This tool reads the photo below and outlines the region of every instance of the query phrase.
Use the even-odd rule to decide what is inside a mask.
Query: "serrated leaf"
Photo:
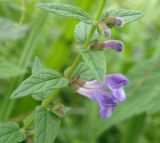
[[[109,16],[113,16],[118,17],[124,18],[123,19],[125,22],[126,23],[134,21],[139,19],[143,17],[144,15],[144,13],[140,11],[129,10],[125,9],[118,9],[114,10],[111,10],[107,12]]]
[[[0,18],[0,41],[9,40],[16,40],[24,37],[28,29],[28,27],[23,25],[24,26],[16,26],[16,24],[12,21],[2,18]]]
[[[71,17],[78,20],[83,21],[90,24],[92,23],[92,20],[90,16],[87,12],[82,9],[81,8],[70,5],[54,3],[42,3],[38,4],[38,7],[42,9],[55,14],[64,16]]]
[[[78,44],[84,44],[86,41],[88,36],[91,29],[91,25],[87,24],[83,22],[79,22],[76,27],[74,31],[74,36],[77,43]],[[99,33],[98,35],[97,29],[93,36],[92,41],[97,40],[99,37]]]
[[[24,74],[25,72],[25,70],[20,68],[12,63],[1,57],[0,58],[0,70],[1,68],[0,73],[0,78],[8,78]]]
[[[160,95],[159,97],[160,89],[160,85],[159,81],[160,77],[160,73],[159,68],[160,64],[159,59],[155,59],[157,60],[151,60],[139,63],[130,71],[128,75],[130,82],[129,86],[127,88],[126,94],[129,96],[126,102],[118,106],[114,112],[113,111],[113,116],[105,122],[99,121],[99,125],[98,123],[96,128],[97,132],[97,136],[99,135],[111,126],[114,125],[131,117],[137,115],[144,113],[144,112],[150,114],[160,111]]]
[[[59,118],[55,116],[52,112],[40,106],[39,105],[36,109],[35,124],[35,142],[38,143],[54,143],[55,140],[58,134],[60,126],[60,122]]]
[[[52,93],[53,95],[54,90],[49,90],[51,91],[47,91],[35,94],[32,95],[32,98],[38,101],[42,101],[49,97]]]
[[[24,141],[26,137],[25,133],[20,131],[19,126],[18,124],[9,122],[10,123],[1,123],[0,126],[0,143],[18,143]]]
[[[46,91],[41,93],[35,94],[32,95],[32,96],[35,100],[40,101],[44,100],[53,93],[52,89],[51,91]],[[32,74],[33,74],[40,71],[45,69],[43,65],[41,63],[38,57],[36,57],[34,61],[34,63],[32,69]]]
[[[80,52],[85,62],[88,66],[94,76],[101,82],[103,82],[106,75],[106,61],[104,55],[102,51],[90,50],[85,49],[81,49],[81,51]]]
[[[84,62],[82,62],[82,64],[81,62],[75,71],[73,75],[76,75],[74,76],[79,75],[80,75],[80,77],[81,79],[86,81],[90,81],[95,79],[95,75],[93,74],[92,74],[91,70],[90,70],[88,65]]]
[[[54,90],[68,85],[69,81],[66,79],[62,78],[60,74],[57,72],[53,70],[47,70],[46,69],[39,71],[32,75],[21,83],[19,87],[12,93],[11,98],[11,99],[18,98],[29,95],[37,94],[46,92],[47,91],[54,91]]]

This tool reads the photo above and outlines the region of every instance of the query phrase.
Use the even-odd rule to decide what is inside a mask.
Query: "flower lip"
[[[103,120],[106,120],[111,116],[113,111],[116,106],[111,106],[107,108],[105,108],[101,107],[99,111],[99,114]]]
[[[125,76],[119,73],[117,74],[112,74],[107,76],[105,81],[105,85],[112,89],[117,88],[118,88],[127,84],[128,84],[129,81],[128,80]]]
[[[125,102],[126,100],[126,95],[124,91],[123,87],[120,87],[112,90],[114,91],[112,93],[115,98],[118,102]]]

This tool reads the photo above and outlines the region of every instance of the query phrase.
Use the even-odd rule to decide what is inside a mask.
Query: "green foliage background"
[[[71,111],[62,120],[61,128],[56,143],[159,143],[160,139],[160,112],[160,55],[160,24],[159,20],[160,10],[160,0],[154,0],[150,1],[146,0],[133,1],[127,0],[108,0],[107,4],[107,8],[110,9],[122,8],[143,11],[145,16],[139,21],[128,24],[122,28],[113,30],[112,39],[123,40],[125,44],[124,52],[120,53],[116,53],[115,51],[106,50],[107,66],[108,73],[113,73],[120,72],[124,74],[129,78],[130,84],[126,87],[127,99],[126,103],[118,106],[110,119],[104,122],[98,115],[98,107],[96,104],[82,96],[74,93],[74,91],[69,87],[63,89],[60,94],[59,99],[65,105],[71,107]],[[39,2],[48,2],[44,0],[24,0],[24,6],[22,0],[0,0],[0,108],[1,108],[2,103],[8,93],[9,87],[14,76],[15,76],[25,73],[26,78],[31,72],[23,68],[24,64],[17,68],[23,48],[28,45],[32,49],[35,47],[34,55],[29,63],[30,67],[33,63],[34,56],[38,56],[46,67],[53,68],[62,72],[72,63],[76,56],[76,52],[74,44],[73,32],[77,21],[73,20],[69,18],[56,16],[52,14],[45,14],[34,5]],[[30,97],[26,97],[16,101],[10,120],[19,122],[31,112],[38,103]],[[100,1],[96,0],[50,0],[50,2],[62,2],[78,6],[84,9],[93,15],[94,15]],[[30,138],[25,142],[29,143],[34,142]],[[31,34],[36,28],[38,29],[36,33]],[[35,27],[37,23],[40,27]],[[7,106],[10,102],[5,106],[7,111]]]

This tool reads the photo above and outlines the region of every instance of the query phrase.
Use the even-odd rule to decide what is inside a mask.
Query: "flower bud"
[[[110,37],[111,35],[111,31],[109,27],[108,27],[104,21],[100,23],[99,26],[99,27],[101,31],[103,36],[106,37]]]
[[[104,43],[104,47],[107,48],[112,48],[116,50],[117,52],[121,52],[122,51],[124,46],[123,43],[123,42],[116,40],[109,40],[105,42]]]
[[[63,105],[64,104],[59,103],[55,103],[53,109],[52,107],[52,112],[57,115],[57,116],[61,118],[64,117],[67,112],[70,111],[70,108]]]
[[[118,27],[122,27],[124,24],[124,20],[120,17],[116,17],[115,25]]]
[[[107,27],[103,29],[102,33],[104,37],[110,37],[111,35],[111,30]]]
[[[118,27],[122,27],[124,25],[124,21],[123,18],[119,17],[108,16],[108,18],[106,20],[107,25],[110,27],[115,27],[113,26]]]

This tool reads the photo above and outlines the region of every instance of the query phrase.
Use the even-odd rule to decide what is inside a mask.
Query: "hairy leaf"
[[[18,143],[24,141],[26,137],[25,133],[20,131],[19,126],[18,124],[9,122],[10,123],[1,123],[0,126],[0,143]]]
[[[89,81],[95,79],[95,76],[94,76],[89,68],[89,67],[85,62],[81,62],[83,63],[80,63],[74,72],[72,76],[73,79],[79,76],[80,76],[81,79],[87,81]],[[67,72],[69,71],[70,67],[66,69],[64,73],[66,75]]]
[[[84,44],[86,42],[87,38],[89,35],[90,29],[91,31],[91,26],[90,25],[83,22],[79,22],[79,23],[76,27],[74,32],[74,36],[77,43],[78,44]],[[96,31],[93,36],[92,41],[97,40],[99,37],[99,35],[97,31]]]
[[[40,106],[39,105],[36,109],[35,124],[35,142],[38,143],[54,143],[55,140],[58,134],[60,126],[60,122],[59,118],[55,116],[52,112]]]
[[[106,61],[104,55],[102,51],[91,50],[81,49],[81,54],[85,62],[88,66],[94,76],[101,82],[103,82],[106,75]]]
[[[83,21],[87,23],[92,23],[92,20],[90,16],[87,12],[82,9],[81,8],[70,5],[63,4],[49,3],[42,3],[38,4],[38,7],[49,12],[59,15],[71,17],[78,20]]]
[[[115,10],[112,10],[107,12],[109,16],[111,16],[120,17],[124,19],[125,23],[131,22],[139,19],[143,17],[144,15],[144,13],[140,11],[129,10],[123,9],[119,9]]]
[[[49,91],[47,91],[36,94],[33,94],[32,96],[34,99],[39,101],[44,100],[54,92],[51,90]],[[40,71],[40,70],[44,70],[45,69],[43,65],[41,63],[38,57],[36,57],[34,61],[34,63],[32,69],[32,74],[33,74]]]
[[[19,98],[24,96],[36,94],[43,93],[47,91],[53,91],[58,88],[60,88],[68,85],[68,80],[61,77],[61,75],[57,72],[53,70],[44,70],[46,69],[39,71],[32,75],[21,83],[17,89],[12,93],[11,98],[11,99],[15,98]]]
[[[81,62],[75,71],[76,72],[72,75],[80,75],[81,79],[84,80],[89,81],[95,79],[95,76],[94,76],[89,68],[89,66],[84,62],[82,62],[82,64]]]

